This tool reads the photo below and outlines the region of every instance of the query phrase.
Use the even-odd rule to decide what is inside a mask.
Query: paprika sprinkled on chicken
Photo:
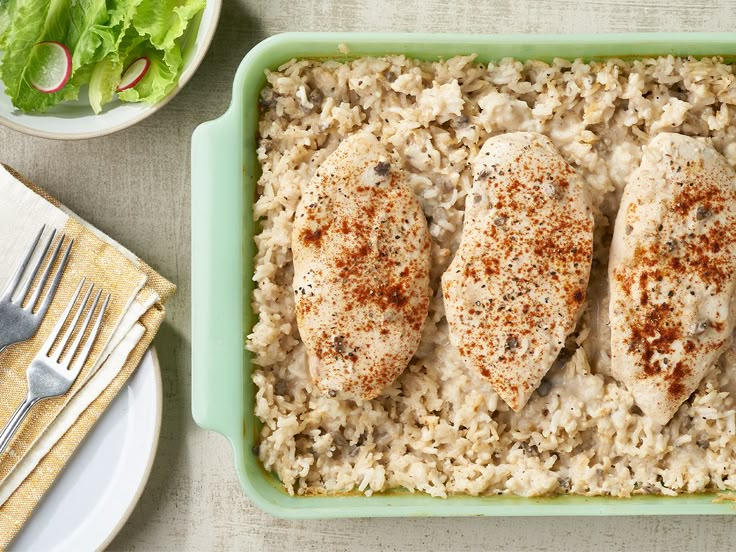
[[[430,243],[426,220],[418,201],[409,187],[402,171],[372,134],[362,131],[348,138],[324,161],[304,190],[296,212],[292,243],[294,262],[294,289],[298,327],[308,352],[309,369],[316,387],[325,395],[342,399],[371,399],[377,397],[405,368],[418,347],[429,304]]]
[[[641,166],[633,174],[624,191],[612,242],[609,267],[612,374],[629,388],[642,412],[660,424],[665,425],[697,386],[731,342],[736,304],[736,174],[718,152],[700,140],[678,134],[659,134],[645,147]]]
[[[537,133],[518,132],[492,137],[485,142],[473,163],[474,179],[472,192],[466,200],[465,222],[460,246],[442,281],[445,306],[452,341],[466,365],[488,380],[502,399],[515,411],[522,409],[560,352],[568,335],[574,330],[583,305],[590,271],[593,243],[593,220],[590,203],[583,181],[561,156],[547,137]]]

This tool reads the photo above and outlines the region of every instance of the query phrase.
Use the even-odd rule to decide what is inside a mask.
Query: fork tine
[[[43,345],[39,353],[48,356],[49,353],[72,309],[78,298],[86,279],[82,278],[73,296],[62,314],[59,318],[52,331]]]
[[[3,299],[11,299],[15,290],[20,282],[23,274],[45,230],[46,226],[45,223],[36,236],[31,246],[28,250],[22,262],[18,267],[3,291]]]
[[[60,364],[63,367],[68,368],[82,340],[96,308],[98,304],[102,292],[101,288],[97,293],[93,302],[89,309],[87,314],[72,344]]]
[[[41,305],[36,314],[37,316],[44,317],[52,301],[62,277],[64,271],[66,267],[71,250],[74,243],[74,239],[71,239],[67,246],[48,291]]]
[[[55,351],[50,357],[53,361],[58,362],[59,359],[71,336],[84,309],[87,304],[92,291],[94,287],[94,284],[90,284],[85,294],[76,311],[72,320],[67,327],[67,329],[62,338],[59,342]]]
[[[62,246],[66,238],[62,235],[58,241],[39,281],[37,286],[24,309],[32,313],[47,281],[51,271],[59,255]],[[30,286],[35,275],[34,273],[29,280],[27,286]],[[48,249],[48,245],[43,253],[45,258]],[[36,271],[40,265],[40,261],[36,268]]]
[[[32,269],[20,293],[17,297],[17,304],[22,305],[24,300],[28,293],[48,253],[48,251],[56,235],[56,230],[52,230],[52,232],[46,241],[44,246],[42,248],[42,252]]]
[[[103,318],[111,298],[111,294],[108,294],[104,301],[88,338],[84,345],[71,370],[73,374],[78,374],[81,370],[86,362],[99,332]],[[90,312],[94,312],[94,306],[90,311]],[[80,332],[80,337],[83,332]],[[99,298],[99,292],[97,298]]]

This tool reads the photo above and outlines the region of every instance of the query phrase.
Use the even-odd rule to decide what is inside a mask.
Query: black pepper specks
[[[712,214],[712,210],[708,208],[703,206],[699,206],[696,211],[696,220],[701,221],[711,217],[713,213]]]
[[[557,200],[561,199],[562,195],[562,191],[558,185],[553,181],[546,180],[542,185],[541,188],[543,194],[549,198]]]
[[[345,340],[344,336],[335,336],[333,339],[332,346],[336,353],[340,354],[344,354],[345,350]]]
[[[390,171],[390,165],[391,164],[386,161],[381,161],[375,165],[374,170],[378,176],[387,176]]]

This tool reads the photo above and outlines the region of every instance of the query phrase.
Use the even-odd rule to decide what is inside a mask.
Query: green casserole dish
[[[253,413],[255,388],[251,378],[251,359],[243,344],[254,322],[250,303],[254,255],[252,205],[260,168],[256,158],[259,92],[265,83],[265,69],[273,69],[293,58],[329,58],[341,60],[357,57],[397,54],[429,60],[476,53],[480,62],[510,57],[521,59],[584,58],[632,58],[663,55],[699,56],[718,55],[732,59],[736,54],[736,35],[727,33],[694,33],[579,35],[453,35],[361,33],[288,33],[269,38],[250,50],[235,75],[231,105],[222,117],[198,126],[192,140],[192,409],[196,424],[227,437],[233,448],[235,465],[242,487],[257,506],[273,515],[290,518],[461,516],[640,515],[736,514],[736,503],[716,500],[717,495],[641,496],[626,498],[567,496],[542,498],[453,496],[443,499],[401,491],[373,495],[289,496],[276,477],[266,472],[251,450],[257,442],[260,423]]]

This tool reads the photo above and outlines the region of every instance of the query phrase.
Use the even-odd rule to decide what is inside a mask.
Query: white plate
[[[136,371],[89,434],[55,483],[11,545],[8,551],[83,552],[104,548],[115,536],[131,514],[148,478],[157,448],[162,411],[161,376],[155,349],[150,349],[145,355]]]
[[[168,103],[191,78],[205,56],[214,35],[220,15],[222,0],[208,0],[200,17],[199,26],[193,44],[185,46],[184,66],[177,85],[164,99],[153,105],[142,103],[127,103],[114,100],[107,105],[100,114],[94,115],[86,96],[86,86],[80,94],[80,99],[74,102],[65,102],[54,107],[42,114],[24,113],[14,108],[10,99],[4,92],[4,85],[0,81],[0,123],[24,133],[40,137],[69,140],[90,138],[110,134],[128,127],[146,118]]]

